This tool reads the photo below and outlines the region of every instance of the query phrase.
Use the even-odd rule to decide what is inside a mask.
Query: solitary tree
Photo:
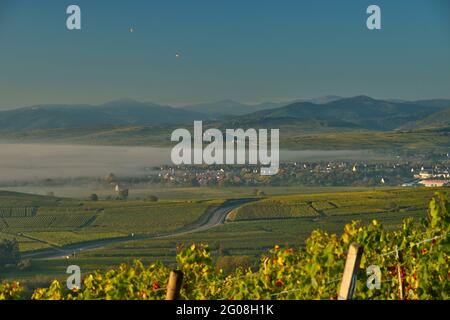
[[[6,265],[13,265],[17,264],[20,260],[20,255],[19,246],[17,240],[11,240],[3,239],[0,243],[0,267],[4,267]]]
[[[97,201],[99,200],[98,195],[94,193],[95,194],[92,194],[89,196],[89,200],[93,201]]]
[[[157,196],[153,195],[151,195],[147,197],[147,200],[153,202],[157,202],[159,200]]]

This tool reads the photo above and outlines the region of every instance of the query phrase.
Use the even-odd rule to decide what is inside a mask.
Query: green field
[[[20,251],[27,251],[52,247],[58,247],[81,242],[119,237],[125,237],[131,234],[142,235],[165,233],[180,229],[200,219],[210,208],[221,204],[223,200],[173,201],[165,201],[153,202],[140,200],[124,201],[113,200],[109,201],[87,201],[21,194],[8,192],[0,192],[0,208],[9,215],[0,215],[0,238],[15,238],[19,241]],[[22,212],[25,207],[37,207],[35,215],[31,216],[25,216],[13,213]],[[11,210],[13,214],[9,214]]]
[[[446,152],[450,144],[450,139],[438,129],[421,130],[415,131],[368,131],[364,130],[324,132],[316,133],[299,133],[293,127],[291,131],[287,130],[284,131],[284,139],[282,135],[281,147],[295,150],[300,147],[305,150],[348,150],[361,149],[384,150],[412,150],[419,153],[426,152]]]
[[[388,229],[398,226],[405,217],[413,217],[417,220],[426,216],[428,201],[438,189],[419,188],[407,189],[345,190],[336,188],[335,192],[329,188],[313,193],[302,192],[297,194],[281,195],[283,188],[279,188],[278,192],[271,190],[274,195],[242,206],[231,213],[225,224],[208,230],[160,239],[143,239],[110,244],[94,250],[81,251],[69,260],[62,259],[50,260],[32,260],[32,266],[24,270],[12,270],[3,274],[3,278],[20,279],[32,284],[43,283],[54,278],[64,278],[67,265],[78,264],[85,274],[97,269],[106,269],[124,262],[131,262],[135,259],[140,259],[145,262],[160,260],[169,264],[175,264],[176,245],[196,242],[208,243],[212,249],[214,257],[225,256],[245,256],[256,266],[259,255],[276,244],[291,246],[303,246],[305,240],[311,231],[319,228],[335,233],[340,233],[344,225],[353,220],[368,222],[378,218]],[[223,198],[219,200],[166,200],[155,203],[144,201],[102,201],[94,202],[66,199],[54,199],[46,197],[24,196],[24,203],[20,201],[21,196],[17,194],[2,193],[1,197],[11,206],[15,205],[13,198],[22,203],[37,205],[42,204],[35,217],[13,218],[2,218],[10,227],[1,229],[0,238],[18,238],[22,250],[32,250],[52,246],[59,246],[99,239],[126,236],[130,233],[142,234],[163,233],[179,229],[201,218],[209,208],[222,204]]]
[[[83,254],[82,257],[88,259],[97,259],[105,261],[109,259],[116,260],[138,257],[148,261],[158,259],[168,262],[173,262],[176,245],[180,243],[203,242],[207,243],[214,249],[230,255],[247,255],[251,257],[255,257],[275,244],[286,244],[294,246],[302,246],[304,240],[312,230],[321,228],[330,232],[340,232],[345,224],[353,220],[360,220],[366,222],[377,219],[383,222],[389,229],[399,225],[404,218],[408,217],[421,218],[426,216],[427,208],[430,199],[436,190],[424,189],[403,189],[364,191],[341,193],[307,194],[287,196],[275,196],[245,205],[230,214],[226,224],[207,231],[161,240],[148,240],[125,243]],[[313,214],[314,210],[306,204],[311,202],[313,208],[321,208],[325,211],[325,215]],[[243,220],[241,215],[235,215],[236,212],[240,214],[249,213]],[[278,209],[275,205],[278,201],[284,202]],[[300,212],[305,209],[304,214],[296,214],[297,208]],[[331,204],[326,199],[332,199]],[[265,213],[258,216],[258,212]]]
[[[130,191],[129,199],[134,200],[138,199],[143,199],[149,195],[155,195],[161,200],[186,200],[190,201],[195,200],[226,199],[233,198],[252,197],[254,194],[255,187],[200,187],[157,187],[147,186],[143,187],[137,186]],[[93,188],[89,186],[63,186],[59,188],[42,186],[22,186],[20,187],[9,187],[2,189],[6,191],[39,195],[45,195],[52,191],[56,197],[60,197],[82,199],[87,199],[92,193],[96,193],[100,198],[105,198],[108,196],[115,196],[115,193],[111,191],[111,188]],[[259,189],[269,196],[276,195],[299,194],[310,194],[331,192],[344,191],[357,191],[372,190],[372,188],[362,187],[318,187],[286,186],[282,188],[278,187],[265,186]]]
[[[363,129],[335,128],[317,127],[316,122],[303,123],[277,124],[281,132],[280,145],[282,149],[299,150],[358,150],[362,149],[383,150],[412,150],[416,152],[423,152],[438,151],[447,152],[450,142],[447,135],[441,133],[448,130],[448,127],[442,127],[413,130],[374,131]],[[27,143],[42,142],[55,144],[60,143],[69,144],[131,146],[158,146],[162,147],[173,146],[169,138],[175,127],[158,127],[134,126],[129,127],[57,129],[39,130],[26,132],[2,133],[0,137],[2,141]],[[221,128],[222,123],[212,123],[204,126],[206,128],[210,126]],[[240,124],[244,129],[247,125]],[[252,124],[254,128],[259,127]]]
[[[394,189],[390,190],[382,190],[364,191],[348,193],[349,192],[326,193],[314,195],[299,195],[277,196],[262,200],[256,203],[247,204],[233,211],[228,217],[228,221],[291,218],[309,217],[350,216],[354,218],[368,214],[372,214],[376,217],[386,214],[409,214],[424,213],[430,198],[431,193],[429,189]]]

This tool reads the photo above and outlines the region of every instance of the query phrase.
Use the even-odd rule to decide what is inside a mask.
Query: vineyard
[[[6,208],[2,207],[0,209],[0,216],[1,218],[14,217],[32,217],[36,215],[37,213],[37,208],[35,207],[11,208],[13,207]]]
[[[223,200],[175,201],[164,201],[154,202],[142,200],[126,201],[83,201],[72,199],[28,195],[8,192],[0,192],[0,202],[3,206],[0,210],[0,239],[8,239],[14,236],[19,242],[20,251],[24,252],[51,247],[59,247],[76,243],[108,238],[125,237],[132,233],[137,234],[152,234],[168,232],[179,229],[200,219],[209,208],[222,204]],[[18,207],[19,203],[27,207]]]
[[[395,230],[387,231],[380,222],[375,220],[365,225],[356,221],[346,225],[341,235],[331,234],[321,230],[313,231],[305,243],[305,247],[297,249],[276,246],[261,257],[258,270],[238,268],[230,274],[216,270],[208,245],[199,244],[179,247],[177,257],[178,269],[185,275],[180,293],[180,299],[212,299],[216,300],[263,299],[337,299],[349,246],[356,242],[362,249],[362,255],[357,267],[357,279],[354,290],[353,299],[450,299],[449,245],[448,238],[450,230],[450,205],[445,194],[436,194],[429,204],[428,217],[419,223],[409,218],[405,219],[401,227]],[[3,284],[0,288],[0,299],[34,299],[38,300],[55,299],[81,300],[88,299],[164,299],[170,271],[168,267],[159,262],[153,263],[146,267],[137,260],[133,265],[122,265],[118,268],[86,275],[82,287],[69,292],[62,283],[55,281],[47,288],[37,289],[31,296],[26,296],[17,282]],[[370,288],[367,284],[367,270],[368,266],[378,266],[381,271],[380,288]]]
[[[299,195],[277,196],[271,197],[255,203],[249,203],[235,210],[228,217],[228,221],[237,221],[259,219],[274,219],[283,218],[333,216],[343,216],[361,214],[406,213],[411,214],[425,211],[430,194],[428,190],[415,190],[413,194],[411,190],[399,189],[370,191],[346,193],[325,193],[314,195]]]

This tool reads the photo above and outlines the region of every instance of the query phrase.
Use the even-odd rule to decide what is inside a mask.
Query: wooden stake
[[[183,274],[182,271],[177,270],[170,272],[169,280],[167,288],[166,296],[166,300],[178,300],[180,297],[180,292],[182,285],[183,278]]]
[[[338,298],[340,300],[351,300],[353,296],[354,291],[356,284],[357,276],[357,272],[359,267],[362,254],[363,248],[356,243],[352,243],[349,248],[341,284],[339,293]]]
[[[399,285],[399,298],[400,300],[404,300],[404,292],[402,276],[401,267],[403,261],[401,253],[399,251],[397,246],[395,246],[396,255],[397,263],[397,273]]]

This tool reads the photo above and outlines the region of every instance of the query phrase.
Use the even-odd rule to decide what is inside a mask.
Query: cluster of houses
[[[433,168],[426,168],[422,167],[420,171],[416,174],[414,174],[414,180],[410,182],[403,184],[403,186],[415,186],[436,187],[441,187],[450,186],[450,173],[448,169],[441,168],[437,167]],[[413,173],[413,168],[412,171]]]
[[[340,162],[289,162],[281,163],[279,174],[270,178],[260,176],[258,166],[231,166],[227,165],[205,166],[173,166],[167,165],[159,167],[145,168],[150,172],[144,176],[136,177],[123,177],[119,179],[111,174],[104,179],[112,187],[113,191],[120,199],[128,196],[129,188],[138,184],[145,184],[191,186],[247,186],[270,185],[330,185],[379,186],[383,185],[390,186],[419,187],[437,187],[450,186],[450,167],[448,162],[436,163],[431,168],[426,168],[422,164],[407,162],[400,163],[396,162],[372,163],[338,161]]]

